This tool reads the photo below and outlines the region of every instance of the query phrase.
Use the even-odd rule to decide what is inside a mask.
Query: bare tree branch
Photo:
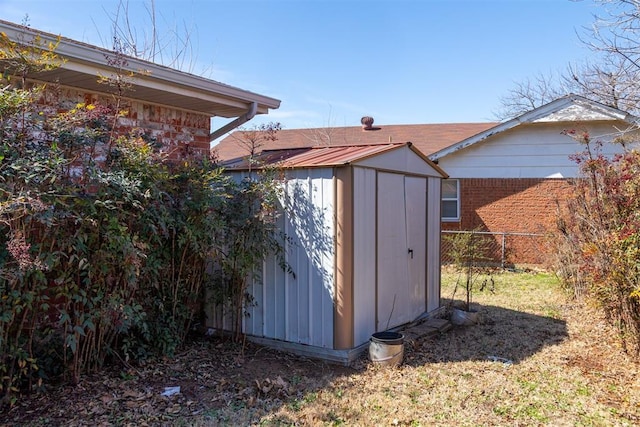
[[[508,94],[500,98],[501,109],[493,113],[498,120],[506,120],[520,115],[528,111],[539,107],[567,93],[566,92],[558,77],[551,73],[547,75],[540,73],[532,78],[528,78],[521,82],[515,83],[515,87],[510,90]]]
[[[192,35],[196,29],[187,25],[186,22],[170,24],[159,11],[155,0],[145,0],[143,5],[145,13],[145,21],[142,26],[139,22],[133,22],[134,13],[132,5],[129,0],[120,0],[113,12],[105,11],[111,21],[111,39],[113,44],[112,49],[118,48],[124,54],[156,63],[187,72],[193,73],[197,64],[196,51],[191,43],[194,39]],[[109,45],[103,40],[103,45]]]
[[[500,120],[509,119],[542,105],[560,96],[572,93],[578,94],[595,101],[635,114],[640,113],[640,0],[593,0],[601,7],[601,11],[593,16],[594,21],[591,26],[582,28],[582,32],[576,33],[580,42],[592,52],[594,56],[582,64],[569,64],[566,70],[555,75],[539,76],[517,83],[509,93],[500,99],[501,109],[494,115]]]
[[[259,125],[255,125],[250,128],[241,128],[236,132],[232,133],[231,135],[238,145],[246,149],[250,158],[251,159],[262,150],[260,150],[261,148],[269,143],[277,140],[277,133],[281,128],[281,124],[276,122],[270,122]]]

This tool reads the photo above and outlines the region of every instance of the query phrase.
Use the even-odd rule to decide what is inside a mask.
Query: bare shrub
[[[558,231],[555,241],[558,255],[556,269],[567,288],[577,297],[586,296],[594,301],[602,308],[610,323],[616,327],[624,342],[625,350],[636,357],[640,356],[640,200],[637,196],[640,191],[640,152],[629,150],[613,158],[607,158],[600,152],[598,143],[594,143],[587,132],[570,131],[566,133],[585,145],[585,151],[573,158],[580,166],[582,177],[573,182],[574,190],[564,206],[559,206]]]

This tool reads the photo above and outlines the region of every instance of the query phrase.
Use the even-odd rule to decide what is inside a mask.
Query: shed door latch
[[[413,249],[410,248],[409,247],[408,252],[411,257],[412,260],[413,258],[413,251],[414,253]]]

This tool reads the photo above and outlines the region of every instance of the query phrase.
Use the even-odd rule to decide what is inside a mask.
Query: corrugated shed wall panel
[[[376,330],[376,238],[376,171],[372,169],[356,168],[354,170],[354,216],[354,242],[353,291],[354,299],[353,303],[354,323],[354,346],[364,344]]]
[[[289,242],[287,250],[287,262],[296,276],[289,275],[287,287],[288,302],[287,307],[287,340],[292,342],[308,344],[312,343],[312,335],[311,330],[312,318],[310,310],[310,301],[313,265],[310,261],[308,248],[314,242],[311,236],[313,223],[313,207],[311,203],[311,194],[313,187],[313,180],[306,170],[295,170],[289,172],[287,184],[287,201],[286,232]]]
[[[299,294],[300,288],[296,280],[296,276],[286,273],[284,278],[286,297],[286,304],[285,323],[287,327],[285,331],[285,340],[295,342],[299,342],[299,320],[296,316],[299,305]],[[298,256],[292,257],[288,255],[291,253],[291,242],[285,239],[283,243],[285,250],[285,258],[293,271],[298,271]],[[287,236],[291,235],[291,225],[289,220],[285,216],[283,233]]]
[[[245,333],[259,335],[263,334],[264,319],[262,310],[255,310],[249,309],[249,316],[245,317],[244,323],[245,321],[244,329]],[[261,275],[252,279],[252,283],[248,290],[248,291],[253,297],[255,306],[260,307],[264,305],[264,277]],[[265,270],[265,265],[266,261],[263,261],[261,271]]]
[[[290,288],[286,287],[289,274],[282,268],[280,261],[276,257],[272,257],[273,267],[273,279],[275,290],[275,338],[283,340],[286,338],[288,326],[287,319],[287,304],[289,297]],[[278,229],[284,231],[286,218],[282,215],[278,221]],[[280,239],[280,244],[284,247],[284,236]]]
[[[436,178],[429,178],[427,193],[430,201],[427,216],[427,233],[426,237],[427,245],[427,312],[430,312],[440,307],[440,280],[441,276],[440,265],[440,244],[441,234],[440,230],[441,206],[439,202],[441,198],[441,180]]]
[[[263,271],[265,299],[262,307],[264,323],[264,335],[276,339],[284,339],[285,335],[285,288],[284,290],[286,272],[280,266],[275,256],[269,256],[265,263],[265,267]],[[281,230],[284,228],[284,219],[282,216],[278,222]]]
[[[312,284],[314,292],[312,302],[314,309],[314,321],[312,325],[313,337],[313,345],[325,347],[333,347],[333,332],[335,284],[334,277],[335,249],[335,212],[334,203],[335,185],[332,171],[327,169],[323,176],[314,179],[314,186],[311,196],[312,206],[321,207],[317,212],[317,223],[314,227],[321,226],[314,237],[322,240],[322,246],[315,251],[313,258],[317,275]],[[309,173],[314,175],[323,170],[314,170]]]
[[[209,299],[206,304],[206,315],[207,317],[206,322],[206,326],[210,328],[214,328],[224,330],[232,330],[232,313],[229,308],[214,304],[212,299]],[[207,298],[212,298],[211,295],[207,295]]]
[[[298,313],[297,318],[290,317],[291,322],[297,323],[291,330],[291,341],[295,342],[306,343],[311,342],[310,323],[310,313],[309,309],[310,297],[309,279],[310,275],[311,267],[305,252],[301,249],[302,243],[298,234],[294,232],[294,228],[289,225],[288,232],[288,237],[292,239],[287,253],[289,262],[293,271],[295,272],[295,278],[291,278],[289,284],[290,288],[295,288],[295,298],[296,306],[291,306],[291,317],[294,313]]]
[[[286,260],[294,273],[295,277],[282,269],[275,257],[271,256],[265,261],[263,274],[264,298],[261,303],[250,309],[251,317],[263,320],[263,328],[258,330],[256,322],[246,322],[246,332],[255,335],[324,347],[332,347],[333,343],[334,249],[334,183],[331,169],[290,170],[286,186],[286,208],[282,217],[280,227],[287,235]],[[260,285],[252,288],[259,293]]]

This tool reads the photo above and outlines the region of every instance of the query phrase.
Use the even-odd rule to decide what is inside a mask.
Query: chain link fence
[[[543,234],[529,233],[499,232],[442,230],[441,259],[443,265],[452,264],[462,259],[466,262],[471,262],[478,265],[492,266],[505,268],[520,264],[529,264],[542,265],[546,264],[550,253],[547,236]]]

